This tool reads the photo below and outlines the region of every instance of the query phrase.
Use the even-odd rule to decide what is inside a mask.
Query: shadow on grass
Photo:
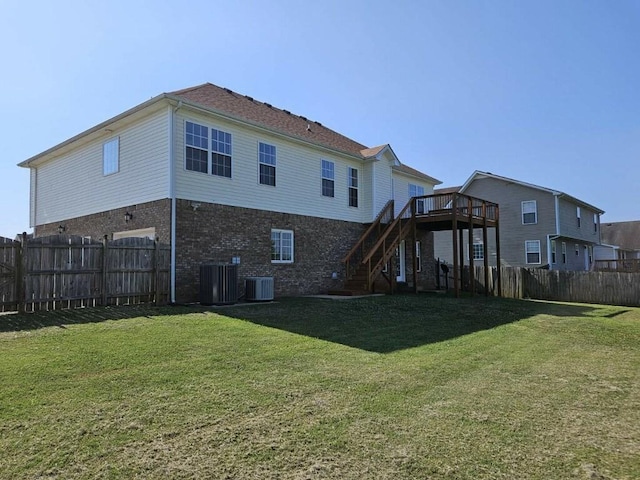
[[[217,310],[220,314],[261,325],[373,352],[386,353],[443,341],[522,320],[538,314],[575,317],[592,316],[597,308],[584,305],[555,304],[517,300],[479,297],[457,298],[438,295],[421,294],[417,295],[398,295],[346,300],[303,298],[291,298],[260,306],[227,308]]]
[[[156,316],[165,314],[170,315],[181,313],[176,307],[156,307],[149,305],[135,305],[129,306],[98,307],[50,311],[43,311],[31,313],[6,313],[0,314],[0,333],[6,332],[34,330],[49,327],[56,327],[65,328],[66,325],[96,323],[112,320],[119,320],[131,318]],[[190,312],[187,308],[182,312]]]

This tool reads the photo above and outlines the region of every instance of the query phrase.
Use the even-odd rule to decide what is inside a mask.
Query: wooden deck
[[[376,280],[395,253],[396,246],[403,240],[410,238],[415,242],[417,229],[431,231],[452,231],[454,290],[458,296],[462,276],[463,260],[463,233],[466,229],[470,240],[474,229],[482,230],[483,244],[488,245],[487,232],[490,227],[494,231],[498,259],[500,258],[499,233],[499,208],[497,204],[458,193],[448,193],[413,197],[396,216],[393,200],[387,203],[367,230],[344,258],[346,277],[344,291],[371,291]],[[414,255],[413,276],[413,285],[417,292],[417,268]],[[394,275],[388,277],[390,291],[394,290]],[[484,255],[484,265],[488,272],[488,255]],[[470,258],[470,267],[474,265],[473,258]]]

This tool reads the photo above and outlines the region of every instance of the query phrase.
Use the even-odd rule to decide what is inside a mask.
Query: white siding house
[[[204,262],[236,262],[241,276],[274,276],[277,294],[321,293],[334,285],[344,273],[342,259],[389,200],[395,199],[397,212],[409,201],[409,184],[428,195],[439,181],[400,162],[389,145],[369,148],[313,121],[210,83],[160,95],[19,164],[31,170],[31,223],[37,236],[55,233],[61,226],[67,234],[93,236],[153,235],[172,246],[172,301],[197,300],[199,265]],[[420,255],[431,258],[432,252],[426,248]]]

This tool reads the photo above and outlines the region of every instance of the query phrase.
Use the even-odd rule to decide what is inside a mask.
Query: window
[[[119,172],[119,137],[117,137],[108,141],[103,144],[103,175],[108,175]]]
[[[556,264],[556,240],[551,240],[551,259],[552,263]]]
[[[271,232],[271,259],[272,263],[293,263],[294,240],[293,231],[273,229]]]
[[[526,261],[527,264],[541,264],[540,255],[540,240],[533,240],[531,241],[525,241],[525,245]]]
[[[204,173],[208,173],[208,127],[190,122],[186,122],[186,130],[185,139],[186,151],[185,155],[186,163],[186,169],[192,171]]]
[[[322,195],[329,197],[334,197],[334,187],[335,173],[334,162],[322,160],[321,172],[322,178]]]
[[[589,263],[592,264],[593,262],[593,246],[589,246],[588,249]]]
[[[594,213],[593,215],[593,219],[594,233],[597,232],[598,226],[598,215]]]
[[[521,205],[522,205],[522,224],[537,224],[537,205],[536,201],[523,201]]]
[[[260,142],[259,145],[259,183],[265,185],[276,186],[276,146],[271,145]]]
[[[484,260],[484,245],[481,243],[474,243],[472,247],[473,256],[473,260]]]
[[[409,196],[410,198],[424,195],[424,187],[412,184],[409,184]],[[425,199],[419,199],[416,204],[416,213],[421,214],[425,213]]]
[[[579,256],[579,245],[577,244],[575,244],[575,252],[576,256]]]
[[[358,170],[349,166],[348,171],[348,188],[349,206],[354,207],[358,207]]]
[[[232,154],[231,150],[232,138],[231,134],[226,132],[191,122],[187,121],[185,127],[185,166],[186,170],[226,177],[231,179],[231,172]],[[211,134],[211,144],[209,144],[209,134]],[[209,169],[209,158],[211,165],[211,169]]]
[[[580,207],[576,207],[577,223],[578,228],[582,227],[581,226],[581,211]]]
[[[416,265],[416,271],[420,273],[422,269],[421,264],[421,241],[416,241],[415,245]]]
[[[567,258],[566,243],[564,242],[563,241],[561,245],[562,263],[565,264],[566,264]]]
[[[231,134],[215,129],[211,129],[212,143],[211,141],[212,158],[211,162],[212,166],[211,174],[231,178]]]

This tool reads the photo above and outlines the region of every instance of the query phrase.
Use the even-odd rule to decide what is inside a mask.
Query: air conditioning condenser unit
[[[274,281],[273,277],[247,277],[245,284],[245,299],[248,301],[270,301],[274,299]]]

